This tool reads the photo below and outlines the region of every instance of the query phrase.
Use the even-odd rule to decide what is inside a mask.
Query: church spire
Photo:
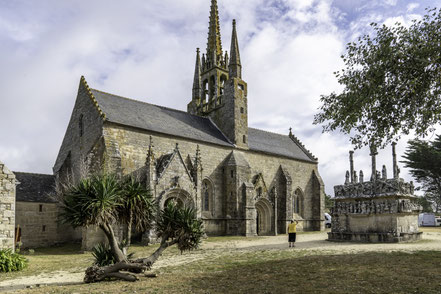
[[[192,99],[195,100],[200,100],[201,96],[201,70],[200,51],[198,47],[197,49],[196,60],[194,77]]]
[[[241,79],[241,65],[239,49],[237,36],[236,27],[236,20],[233,20],[233,27],[231,43],[230,55],[229,74],[230,78],[235,77]]]
[[[207,52],[206,56],[210,58],[214,56],[217,58],[223,54],[221,40],[219,20],[219,14],[218,9],[217,0],[211,0],[211,9],[209,21],[208,43],[207,44]],[[213,60],[213,65],[216,65],[217,60]]]

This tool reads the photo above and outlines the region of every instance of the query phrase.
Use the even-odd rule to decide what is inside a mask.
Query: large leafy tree
[[[114,278],[132,281],[138,280],[135,275],[126,272],[139,273],[149,269],[165,249],[177,243],[179,250],[191,250],[197,248],[204,233],[202,221],[197,218],[196,211],[190,207],[180,207],[171,202],[155,216],[150,192],[146,189],[142,188],[142,184],[130,178],[122,181],[111,175],[97,175],[82,180],[76,185],[71,185],[64,193],[61,216],[63,221],[77,227],[97,226],[102,229],[108,240],[115,264],[106,266],[94,265],[86,269],[85,282],[97,282],[109,278]],[[161,240],[160,246],[151,256],[130,261],[118,245],[118,241],[113,230],[114,226],[121,224],[134,224],[139,230],[152,228],[154,219],[156,219],[156,231]]]
[[[321,97],[322,105],[319,109],[319,113],[315,116],[314,123],[324,125],[323,130],[328,132],[338,130],[351,136],[350,141],[357,147],[372,144],[383,147],[390,142],[398,140],[403,134],[408,135],[413,129],[418,137],[422,137],[433,131],[433,127],[441,121],[441,10],[427,8],[426,15],[420,20],[416,20],[408,27],[398,23],[393,26],[371,24],[373,29],[372,34],[361,37],[356,41],[348,44],[346,53],[342,57],[346,68],[335,73],[339,83],[345,87],[341,94],[332,93]]]
[[[438,135],[432,142],[415,139],[408,142],[408,146],[404,156],[405,160],[403,162],[417,182],[421,184],[421,188],[425,191],[425,199],[434,202],[437,207],[441,207],[441,136]]]

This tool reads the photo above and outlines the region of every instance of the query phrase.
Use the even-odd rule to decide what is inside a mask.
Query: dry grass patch
[[[131,293],[135,292],[140,293],[319,293],[323,291],[329,291],[333,293],[441,293],[441,282],[439,278],[441,274],[441,252],[423,251],[412,253],[399,252],[385,253],[374,252],[370,253],[335,255],[312,255],[314,251],[298,250],[270,250],[265,251],[246,252],[242,251],[227,252],[220,257],[205,259],[179,266],[170,266],[158,269],[158,278],[143,278],[139,281],[134,283],[120,282],[109,282],[94,284],[57,287],[44,287],[37,289],[20,291],[19,293]]]

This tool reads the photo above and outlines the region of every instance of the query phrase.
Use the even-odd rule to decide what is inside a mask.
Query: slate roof
[[[39,174],[18,172],[14,172],[16,178],[19,182],[16,189],[16,201],[29,202],[53,203],[57,202],[54,198],[50,196],[55,190],[55,177],[52,175]]]
[[[297,138],[279,134],[269,132],[257,129],[252,128],[248,128],[248,144],[250,149],[253,150],[273,154],[275,154],[306,161],[315,162],[317,161],[315,157],[308,151],[304,147],[298,140]]]
[[[218,128],[207,118],[192,115],[185,112],[130,99],[125,98],[106,93],[94,89],[90,89],[97,101],[100,108],[104,113],[108,121],[125,125],[167,134],[226,146],[232,146]]]
[[[229,156],[225,163],[226,166],[237,166],[250,167],[249,163],[247,161],[242,154],[236,151],[232,151]]]
[[[229,147],[233,147],[233,145],[209,118],[202,117],[190,114],[186,112],[155,105],[103,92],[95,89],[91,89],[92,94],[98,102],[98,106],[105,115],[107,121],[161,133]],[[283,156],[295,159],[317,163],[316,158],[294,137],[272,133],[257,129],[248,128],[248,143],[250,150]]]

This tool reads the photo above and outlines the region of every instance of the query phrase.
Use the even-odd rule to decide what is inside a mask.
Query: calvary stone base
[[[331,231],[328,235],[328,241],[376,242],[383,242],[388,243],[420,240],[423,233],[418,231],[418,215],[422,208],[416,202],[413,183],[407,183],[399,177],[399,170],[396,162],[395,145],[393,145],[394,178],[387,180],[387,171],[384,165],[381,174],[376,170],[375,163],[376,150],[371,153],[372,159],[372,175],[370,181],[363,182],[363,174],[361,170],[359,178],[353,168],[352,151],[350,153],[350,159],[351,171],[346,173],[346,181],[344,185],[334,186],[335,198],[335,204],[331,211],[332,218]]]

